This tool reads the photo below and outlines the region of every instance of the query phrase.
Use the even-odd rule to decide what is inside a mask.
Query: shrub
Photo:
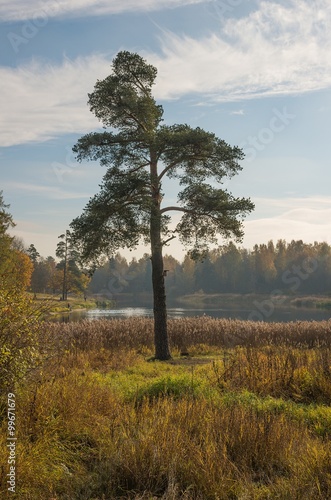
[[[33,303],[17,286],[7,288],[1,285],[0,290],[0,387],[2,393],[9,390],[13,392],[16,381],[24,376],[28,370],[37,365],[40,359],[39,344],[38,340],[40,323],[40,311],[37,311]]]

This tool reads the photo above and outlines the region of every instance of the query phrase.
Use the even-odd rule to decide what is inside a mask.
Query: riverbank
[[[292,308],[331,309],[331,297],[323,295],[307,296],[280,295],[260,294],[207,294],[201,292],[179,297],[173,297],[168,294],[167,301],[169,307],[184,307],[192,309],[217,309],[221,308],[231,310],[239,309],[252,310],[256,309],[256,304],[259,304],[272,301],[276,308]],[[112,300],[99,295],[89,296],[85,301],[83,296],[69,296],[66,301],[62,301],[59,295],[43,294],[30,294],[31,298],[48,309],[51,315],[87,309],[109,308],[120,307],[151,307],[153,302],[152,294],[144,292],[138,295],[125,293],[114,295]]]
[[[36,293],[36,294],[29,293],[30,298],[35,303],[36,307],[43,311],[43,315],[46,319],[49,317],[64,314],[71,312],[93,309],[110,307],[114,307],[114,302],[100,297],[91,297],[85,298],[81,296],[76,296],[70,295],[65,301],[58,295]]]
[[[241,308],[252,309],[256,308],[256,304],[267,302],[272,302],[275,306],[287,308],[292,307],[318,308],[325,309],[331,309],[331,297],[323,295],[309,296],[301,296],[274,294],[207,294],[200,292],[176,298],[176,302],[181,305],[189,307],[225,307],[229,309],[233,308],[234,309]]]

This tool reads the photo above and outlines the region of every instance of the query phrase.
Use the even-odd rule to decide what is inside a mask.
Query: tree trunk
[[[62,300],[64,301],[67,300],[67,255],[65,255],[64,263],[63,276],[62,296]]]
[[[150,230],[151,242],[152,281],[153,289],[154,334],[155,352],[155,358],[159,360],[166,360],[171,358],[167,329],[167,316],[163,261],[162,252],[161,229],[160,194],[159,193],[158,184],[152,184],[152,194],[153,200],[151,212]]]
[[[162,253],[162,245],[160,239],[160,231],[158,231],[155,222],[151,224],[151,230],[152,270],[153,298],[154,324],[155,359],[166,360],[171,358],[167,329],[167,320],[166,299],[164,277],[164,271]]]

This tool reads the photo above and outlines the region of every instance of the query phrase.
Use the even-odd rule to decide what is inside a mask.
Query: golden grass
[[[64,324],[44,324],[42,334],[49,353],[42,370],[35,372],[17,389],[18,455],[18,493],[9,496],[16,500],[45,500],[178,499],[331,499],[331,355],[328,322],[291,324],[256,324],[206,318],[171,320],[169,324],[174,360],[167,362],[148,361],[153,352],[151,320],[136,319]],[[0,497],[6,498],[6,453],[0,456]],[[6,448],[6,418],[2,420],[1,447]],[[192,356],[182,359],[179,354],[184,347]]]
[[[269,395],[286,399],[292,399],[297,402],[329,404],[331,400],[331,352],[330,348],[310,349],[301,349],[277,346],[265,346],[261,347],[239,347],[225,352],[222,359],[214,363],[214,370],[218,387],[222,390],[229,390],[246,389],[260,395]]]
[[[303,348],[324,347],[331,347],[331,321],[309,321],[282,323],[271,323],[212,318],[205,316],[192,318],[170,319],[168,325],[170,340],[173,349],[194,349],[198,344],[210,347],[233,347],[237,345],[250,346],[279,345]],[[73,343],[77,349],[84,350],[99,349],[103,347],[107,349],[130,348],[142,349],[144,348],[153,349],[153,320],[146,318],[134,318],[92,321],[84,320],[78,324],[72,323],[63,324],[59,323],[50,324],[45,322],[42,335],[52,336],[57,340],[62,337],[68,345]]]

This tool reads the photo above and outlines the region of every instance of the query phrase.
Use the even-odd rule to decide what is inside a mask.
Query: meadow
[[[16,493],[9,493],[8,498],[26,500],[195,499],[330,499],[331,493],[331,322],[266,323],[196,317],[168,320],[173,359],[167,362],[153,361],[153,322],[149,319],[139,318],[73,323],[42,323],[40,343],[43,347],[43,363],[16,386],[18,438],[17,443],[18,468]],[[0,456],[0,497],[6,498],[7,455]],[[2,411],[1,447],[6,450],[6,414]]]

